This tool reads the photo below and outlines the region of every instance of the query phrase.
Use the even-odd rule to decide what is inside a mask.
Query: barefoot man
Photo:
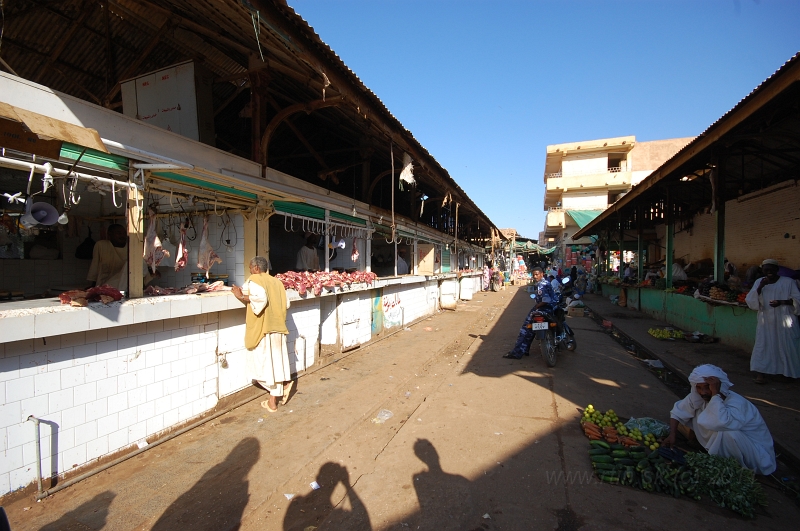
[[[246,305],[246,317],[245,346],[248,350],[247,357],[247,372],[260,386],[269,391],[269,400],[261,402],[261,406],[271,412],[277,411],[278,405],[277,398],[282,396],[282,405],[288,400],[293,383],[291,376],[286,339],[288,332],[286,325],[286,316],[289,305],[284,287],[281,281],[269,275],[267,259],[256,255],[250,262],[249,266],[251,275],[241,288],[233,285],[232,290],[235,297]]]

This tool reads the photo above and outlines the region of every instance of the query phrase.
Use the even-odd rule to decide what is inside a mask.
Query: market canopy
[[[800,53],[798,53],[720,118],[595,219],[574,234],[573,239],[606,231],[621,231],[652,230],[673,220],[690,220],[696,213],[708,210],[714,212],[719,204],[796,180],[800,157],[800,114],[797,103],[800,98]]]
[[[576,223],[581,229],[587,225],[605,211],[601,209],[602,210],[566,210],[566,212]]]
[[[513,252],[525,252],[543,254],[550,254],[554,252],[558,247],[545,248],[531,241],[525,242],[516,242],[514,245]]]

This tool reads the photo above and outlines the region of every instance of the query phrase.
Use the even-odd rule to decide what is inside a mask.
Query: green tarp
[[[581,229],[587,225],[602,213],[605,210],[566,210],[566,212],[576,223]]]
[[[530,241],[526,242],[515,242],[513,252],[516,253],[523,252],[543,254],[550,254],[554,252],[558,247],[546,248],[542,247],[535,243]]]

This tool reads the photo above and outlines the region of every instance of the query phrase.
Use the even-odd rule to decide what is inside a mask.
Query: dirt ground
[[[599,483],[593,479],[586,452],[588,444],[577,424],[578,409],[590,403],[601,409],[613,408],[621,416],[649,416],[666,419],[676,396],[589,318],[568,318],[578,340],[577,352],[562,354],[555,369],[547,369],[534,346],[531,356],[517,362],[500,358],[511,348],[530,302],[526,292],[515,288],[497,293],[480,293],[453,312],[443,312],[300,379],[297,394],[274,415],[254,401],[36,504],[30,496],[5,505],[14,530],[302,530],[529,530],[725,528],[730,529],[788,529],[800,518],[800,508],[780,491],[766,487],[769,505],[750,521],[716,505]],[[393,413],[384,423],[374,421],[383,409]]]

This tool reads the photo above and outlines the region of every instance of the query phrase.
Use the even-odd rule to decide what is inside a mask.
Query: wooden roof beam
[[[300,103],[286,108],[276,114],[267,126],[262,136],[260,144],[263,171],[265,177],[268,164],[268,149],[270,140],[272,135],[279,125],[290,116],[299,112],[305,112],[308,114],[317,110],[338,105],[343,102],[343,98],[339,97],[335,97],[306,103]]]

